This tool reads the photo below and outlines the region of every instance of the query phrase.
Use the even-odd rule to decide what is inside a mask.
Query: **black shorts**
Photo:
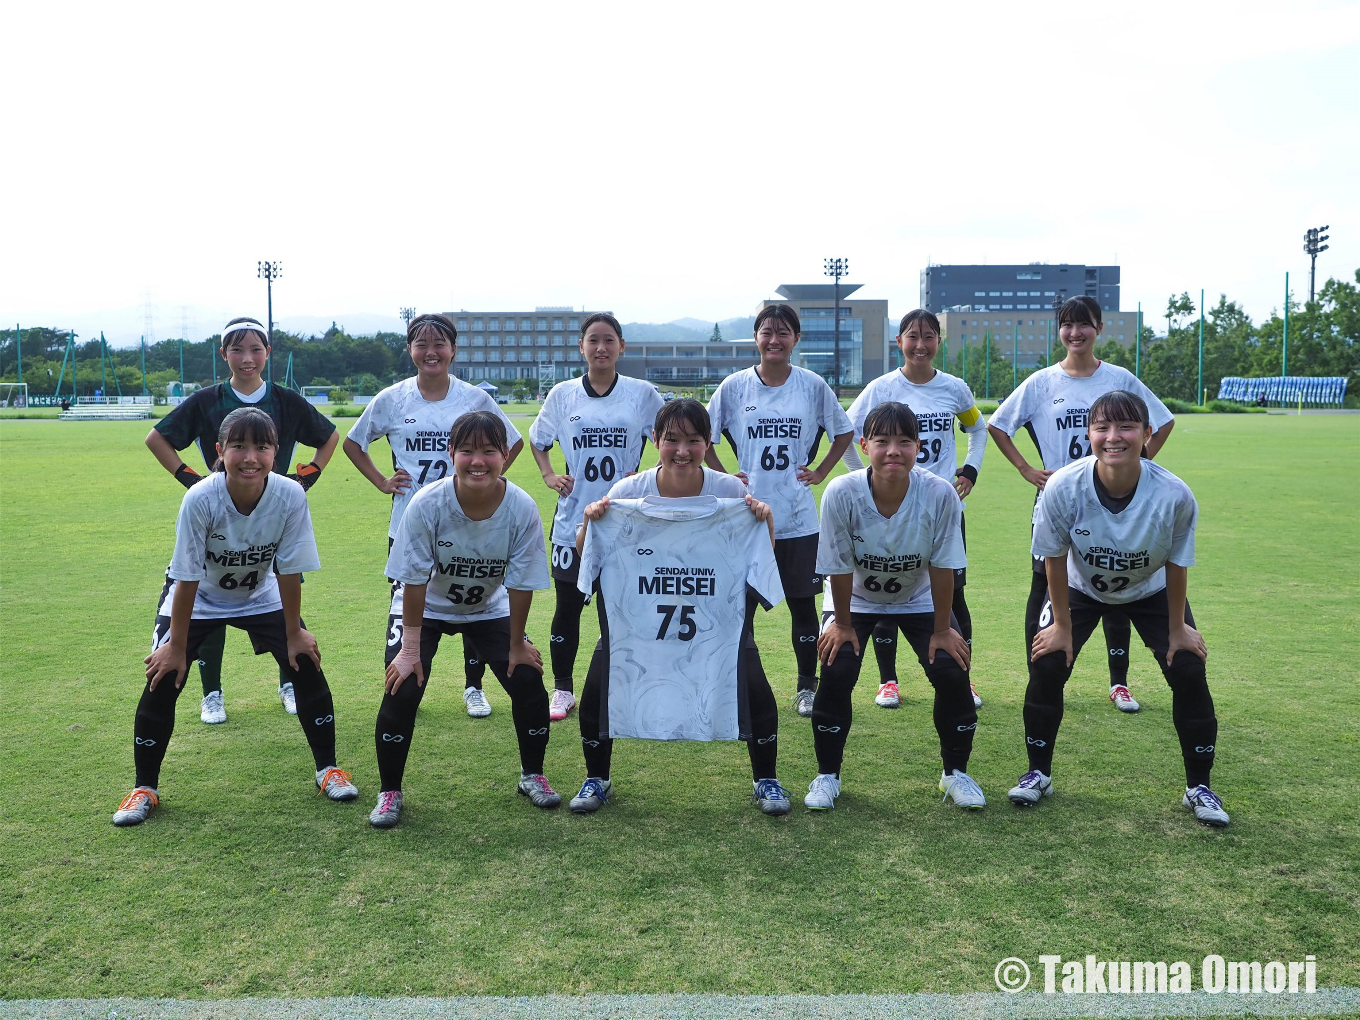
[[[476,660],[486,663],[499,675],[503,675],[509,657],[510,619],[508,615],[499,618],[461,622],[446,621],[427,617],[423,620],[420,651],[421,663],[427,679],[442,636],[462,633],[469,664]],[[401,650],[403,625],[402,616],[389,614],[384,663],[389,666]]]
[[[551,576],[553,580],[565,582],[574,586],[578,582],[580,566],[580,556],[574,546],[566,546],[550,545],[550,554]]]
[[[851,612],[850,621],[860,642],[862,654],[872,647],[874,629],[880,624],[885,623],[906,638],[924,668],[932,671],[937,665],[957,665],[954,659],[942,650],[937,651],[935,665],[928,661],[929,642],[934,630],[934,613],[869,613]],[[822,630],[834,619],[834,613],[824,611],[822,615]],[[950,625],[957,632],[960,628],[958,619],[951,612]]]
[[[774,551],[777,568],[786,598],[806,598],[821,594],[823,590],[823,579],[816,569],[819,535],[815,533],[810,535],[775,540]]]
[[[254,655],[271,654],[287,669],[288,655],[287,632],[284,614],[281,609],[263,613],[238,617],[203,619],[191,619],[186,646],[186,658],[191,663],[197,659],[199,650],[205,639],[221,628],[229,626],[246,631],[251,641]],[[170,636],[171,620],[170,616],[156,616],[153,633],[153,650],[168,641]]]
[[[1082,648],[1105,616],[1119,616],[1128,618],[1144,643],[1154,654],[1164,669],[1166,653],[1169,647],[1169,608],[1166,588],[1131,603],[1112,604],[1099,601],[1075,589],[1069,589],[1069,609],[1072,622],[1073,667]],[[1038,630],[1046,629],[1054,623],[1051,603],[1046,593],[1038,621]],[[1196,626],[1187,600],[1184,621],[1190,628]],[[1072,667],[1067,667],[1069,675]]]

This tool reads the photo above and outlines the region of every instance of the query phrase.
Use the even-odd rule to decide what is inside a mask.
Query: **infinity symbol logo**
[[[323,717],[319,717],[314,720],[314,724],[318,726],[323,725],[326,723],[333,721],[333,714],[329,714]]]
[[[148,738],[135,737],[135,744],[142,746],[155,746],[156,742],[154,739]]]
[[[386,733],[382,733],[382,741],[387,742],[400,743],[404,741],[404,735],[400,734],[393,735]]]

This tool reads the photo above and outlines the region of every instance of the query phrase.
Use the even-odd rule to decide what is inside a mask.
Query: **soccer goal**
[[[0,407],[7,408],[28,408],[28,383],[0,382]]]

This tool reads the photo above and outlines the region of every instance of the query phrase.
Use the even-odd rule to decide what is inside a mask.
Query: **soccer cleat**
[[[359,794],[357,787],[353,784],[351,774],[335,766],[330,766],[316,772],[316,781],[319,793],[324,792],[329,799],[336,801],[345,801],[356,799]]]
[[[981,708],[983,704],[983,700],[976,690],[974,684],[970,681],[970,689],[975,709]]]
[[[550,721],[561,721],[567,718],[568,714],[576,707],[576,699],[573,692],[558,689],[554,689],[550,698],[549,713]]]
[[[797,714],[802,717],[811,717],[813,710],[813,705],[815,697],[815,691],[810,689],[801,689],[797,691],[794,704]]]
[[[777,779],[770,778],[758,780],[753,783],[753,790],[752,801],[758,804],[761,811],[768,815],[785,815],[791,810],[791,802]]]
[[[213,725],[225,723],[227,719],[225,711],[222,690],[216,690],[209,693],[202,698],[200,717],[203,723]]]
[[[608,801],[612,786],[611,781],[607,779],[587,778],[578,794],[569,801],[569,809],[575,813],[592,813],[596,811]]]
[[[878,692],[875,698],[875,704],[884,708],[898,708],[900,704],[900,697],[898,684],[894,682],[885,682],[879,686]]]
[[[155,789],[144,787],[137,787],[124,799],[113,816],[113,824],[117,826],[130,826],[142,823],[158,805],[158,795]]]
[[[979,810],[986,806],[985,798],[977,783],[965,773],[956,770],[953,774],[943,773],[939,785],[940,791],[945,795],[943,799],[952,798],[956,805],[969,810]]]
[[[286,712],[291,715],[297,715],[297,710],[296,700],[293,683],[289,682],[285,682],[279,686],[279,698]]]
[[[1050,777],[1037,770],[1030,770],[1021,777],[1016,786],[1008,790],[1008,798],[1015,804],[1019,806],[1031,806],[1039,802],[1042,797],[1052,796],[1053,790],[1053,785]]]
[[[369,819],[371,825],[380,828],[387,828],[395,826],[399,820],[403,805],[403,793],[399,790],[380,792],[377,804],[370,814]]]
[[[1220,799],[1206,785],[1200,785],[1192,789],[1187,787],[1183,800],[1183,806],[1193,811],[1198,821],[1205,825],[1213,827],[1226,827],[1229,823],[1229,816],[1223,807]]]
[[[464,689],[464,698],[468,717],[476,718],[485,718],[491,714],[492,709],[482,689],[474,687],[469,687]]]
[[[558,807],[561,802],[561,796],[552,789],[546,778],[541,774],[522,774],[517,787],[519,793],[528,797],[534,806],[545,809]]]
[[[1113,686],[1110,690],[1109,698],[1121,712],[1130,713],[1137,713],[1140,709],[1140,705],[1131,695],[1128,688],[1123,684]]]
[[[811,810],[830,810],[834,808],[836,798],[840,792],[840,782],[838,777],[832,774],[818,774],[810,785],[808,794],[804,798],[805,807]]]

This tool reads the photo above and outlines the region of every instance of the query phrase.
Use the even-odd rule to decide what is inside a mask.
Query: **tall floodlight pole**
[[[16,322],[16,344],[17,366],[17,382],[22,385],[23,382],[22,363],[21,338],[20,325]]]
[[[1289,288],[1289,272],[1285,273],[1285,293],[1282,342],[1282,377],[1287,377],[1287,359],[1290,293]]]
[[[834,278],[833,342],[834,360],[834,375],[833,390],[838,399],[840,395],[841,373],[840,350],[840,279],[848,274],[848,259],[842,258],[824,259],[824,274]]]
[[[1316,257],[1323,251],[1328,250],[1329,245],[1321,243],[1329,239],[1329,235],[1322,232],[1329,229],[1328,224],[1318,228],[1310,228],[1306,231],[1305,238],[1304,250],[1310,257],[1310,275],[1309,304],[1313,303],[1315,299],[1315,279]]]
[[[141,395],[146,396],[148,392],[146,385],[145,356],[145,336],[141,336],[141,374],[142,380]]]
[[[1142,316],[1141,309],[1141,303],[1139,301],[1137,315],[1137,329],[1135,343],[1135,377],[1141,380],[1140,367],[1141,345]]]
[[[108,399],[107,388],[107,377],[105,364],[106,352],[106,344],[104,336],[101,330],[100,341],[101,371],[101,393],[104,400]]]
[[[405,321],[408,338],[411,319],[415,316],[415,307],[402,306],[399,310],[400,317]],[[408,346],[407,351],[408,360],[411,360],[413,369],[418,373],[418,369],[414,364],[413,358],[410,357],[410,352]]]
[[[1204,400],[1203,375],[1204,315],[1204,292],[1202,288],[1201,293],[1199,326],[1197,401],[1198,405],[1203,406]]]
[[[257,277],[265,279],[267,284],[267,310],[268,320],[266,324],[268,333],[268,341],[271,355],[268,361],[268,381],[272,383],[272,366],[273,362],[272,351],[272,331],[274,323],[272,317],[272,283],[281,277],[282,271],[282,263],[277,261],[262,261],[257,263]]]

